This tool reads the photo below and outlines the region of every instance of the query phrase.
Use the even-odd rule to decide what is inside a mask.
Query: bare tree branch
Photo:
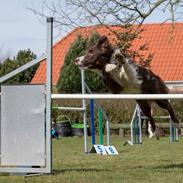
[[[6,60],[6,59],[11,57],[12,55],[11,51],[6,49],[3,45],[1,46],[0,47],[0,63],[1,63]]]
[[[63,33],[69,31],[73,28],[99,24],[106,25],[118,25],[141,24],[156,11],[161,11],[166,13],[167,17],[165,21],[170,21],[174,22],[178,20],[183,18],[183,10],[182,12],[183,4],[183,0],[42,0],[42,9],[37,9],[31,5],[27,8],[34,13],[40,22],[43,22],[43,17],[49,16],[53,16],[56,22],[55,26],[58,30],[58,34]]]

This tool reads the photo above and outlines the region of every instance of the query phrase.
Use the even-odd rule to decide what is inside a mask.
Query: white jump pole
[[[87,153],[88,153],[88,137],[87,126],[87,122],[86,107],[86,102],[84,98],[82,98],[82,104],[83,112],[83,116],[84,132],[84,152]],[[82,94],[80,95],[85,95],[86,92],[85,87],[85,74],[84,70],[81,70],[81,80]]]
[[[56,99],[60,98],[65,99],[98,99],[116,99],[131,100],[129,99],[136,100],[144,100],[148,99],[151,100],[156,99],[160,100],[167,99],[183,99],[183,94],[52,94],[51,97],[52,99]]]

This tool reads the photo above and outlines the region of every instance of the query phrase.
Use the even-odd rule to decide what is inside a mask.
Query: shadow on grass
[[[179,169],[183,169],[183,163],[179,163],[181,164],[175,164],[163,165],[155,167],[153,168],[160,169],[173,169],[178,168]]]
[[[57,170],[53,170],[53,174],[59,174],[69,172],[73,171],[71,172],[102,172],[106,171],[104,172],[109,171],[108,169],[104,169],[90,168],[86,169],[82,168],[73,168],[75,169],[69,168],[71,169],[62,169],[58,170],[57,168]]]

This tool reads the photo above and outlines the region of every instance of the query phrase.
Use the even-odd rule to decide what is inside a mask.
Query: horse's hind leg
[[[154,133],[156,128],[154,120],[152,117],[151,112],[151,107],[148,102],[149,101],[143,100],[137,100],[137,102],[142,111],[145,116],[149,118],[152,129],[153,134]]]
[[[155,100],[156,103],[162,108],[167,110],[168,111],[172,121],[175,123],[179,123],[179,121],[176,116],[172,107],[169,101],[167,100]]]
[[[160,128],[156,127],[153,117],[152,119],[151,111],[151,107],[147,100],[137,100],[137,102],[139,106],[144,114],[144,115],[148,117],[150,122],[150,128],[148,128],[150,134],[149,136],[151,139],[154,135],[159,141],[160,134],[159,129]]]

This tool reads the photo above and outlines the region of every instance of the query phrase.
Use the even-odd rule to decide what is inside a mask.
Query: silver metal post
[[[47,19],[47,54],[46,71],[46,165],[48,168],[48,173],[51,173],[52,169],[52,147],[51,130],[51,103],[52,85],[52,52],[53,34],[53,19],[54,18],[50,17],[48,18]]]
[[[137,108],[138,120],[139,134],[139,141],[142,145],[142,126],[141,123],[142,125],[141,116],[141,111],[139,106],[137,104]]]
[[[110,146],[110,123],[108,119],[106,122],[107,136],[107,146]]]
[[[137,105],[136,105],[133,115],[130,125],[131,133],[131,141],[129,141],[129,144],[132,145],[134,144],[134,138],[133,127],[134,121],[137,111]]]
[[[132,122],[130,126],[131,130],[131,143],[133,146],[134,143],[134,139],[133,141],[134,137],[133,139],[133,133]]]
[[[83,115],[84,131],[84,152],[87,153],[88,153],[88,138],[87,127],[87,123],[86,108],[86,100],[84,99],[82,99],[82,108],[84,109],[83,111]],[[84,70],[81,70],[81,82],[82,90],[82,94],[85,94],[86,93],[85,86],[85,74]]]
[[[170,136],[170,142],[173,142],[173,138],[172,127],[173,127],[171,118],[169,118],[169,122]]]
[[[0,78],[0,83],[1,83],[11,78],[27,69],[40,62],[40,61],[44,61],[42,60],[46,59],[46,55],[44,53],[42,56],[31,61],[21,66],[5,75],[1,77]]]

